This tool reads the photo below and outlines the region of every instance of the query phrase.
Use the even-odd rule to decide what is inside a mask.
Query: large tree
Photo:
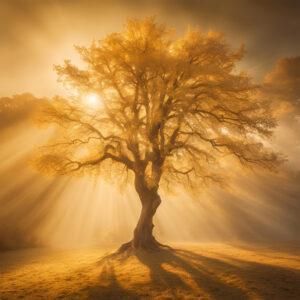
[[[266,103],[255,98],[255,88],[246,72],[236,72],[235,65],[243,56],[243,47],[235,51],[226,43],[223,35],[211,32],[204,34],[198,29],[188,29],[183,38],[174,38],[174,31],[156,23],[154,17],[143,20],[128,19],[123,32],[110,34],[102,40],[96,41],[89,47],[76,47],[87,67],[80,69],[67,60],[64,65],[55,67],[61,81],[71,93],[68,98],[56,97],[43,106],[37,118],[39,122],[49,124],[54,123],[58,125],[55,137],[45,146],[40,148],[35,158],[35,165],[39,170],[57,175],[81,173],[85,172],[106,177],[110,175],[116,181],[124,177],[133,183],[142,205],[141,213],[131,241],[123,245],[122,249],[129,248],[157,249],[161,246],[153,236],[153,217],[161,201],[158,191],[160,187],[172,189],[180,185],[185,188],[197,189],[204,183],[221,181],[221,162],[224,157],[232,156],[243,165],[274,169],[278,161],[277,155],[265,147],[264,139],[270,137],[276,124]],[[97,102],[97,97],[102,100],[96,105],[91,105],[87,102]]]

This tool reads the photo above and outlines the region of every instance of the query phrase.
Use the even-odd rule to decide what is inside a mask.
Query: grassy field
[[[300,299],[300,244],[279,244],[270,246],[243,244],[184,244],[173,245],[174,251],[167,250],[156,253],[148,253],[140,252],[135,255],[124,255],[112,258],[104,256],[113,249],[102,249],[98,248],[67,250],[32,249],[9,251],[0,253],[0,299],[148,299],[285,299]]]

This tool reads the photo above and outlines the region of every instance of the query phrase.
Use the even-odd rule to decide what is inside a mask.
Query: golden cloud
[[[279,105],[278,107],[282,112],[293,111],[299,114],[300,112],[300,56],[295,57],[281,58],[277,61],[275,70],[271,72],[266,75],[262,87],[262,89],[264,96],[268,97],[274,104]]]
[[[7,127],[12,126],[22,121],[28,120],[32,115],[36,109],[38,105],[42,103],[45,100],[42,98],[38,98],[33,95],[29,93],[24,93],[22,94],[14,95],[10,97],[0,97],[0,130]]]

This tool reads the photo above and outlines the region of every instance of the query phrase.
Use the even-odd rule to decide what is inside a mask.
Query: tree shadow
[[[77,293],[81,298],[83,294],[86,299],[91,299],[112,300],[118,299],[131,300],[136,300],[141,299],[139,295],[132,291],[127,290],[121,286],[117,278],[115,270],[114,265],[111,259],[105,259],[102,264],[101,272],[99,278],[99,284],[88,285],[82,289]],[[74,299],[76,298],[76,294],[74,294]]]
[[[176,267],[180,268],[190,274],[199,287],[204,290],[214,299],[246,299],[253,298],[254,295],[264,299],[300,299],[300,270],[291,268],[249,261],[242,260],[231,256],[219,255],[220,258],[213,258],[201,255],[192,251],[176,249],[168,257],[167,253],[163,256],[168,258],[162,260],[159,264],[172,264]],[[147,262],[151,273],[154,269],[150,259],[146,261],[144,257],[141,263]],[[230,284],[225,278],[231,278],[235,281]]]
[[[100,260],[102,265],[106,262],[112,263],[117,260],[119,266],[123,267],[132,256],[136,257],[140,263],[148,268],[150,276],[150,282],[141,283],[136,286],[137,294],[126,296],[128,292],[123,290],[117,282],[115,275],[107,278],[111,278],[110,288],[116,289],[116,295],[118,295],[118,299],[138,299],[139,296],[143,299],[149,299],[142,296],[142,291],[152,289],[156,296],[163,295],[170,295],[162,299],[183,299],[187,295],[198,298],[207,297],[214,299],[251,299],[255,298],[264,299],[300,299],[300,270],[284,267],[238,259],[234,257],[219,254],[218,258],[205,256],[189,250],[179,249],[166,249],[158,252],[137,251],[120,256],[111,256],[105,259]],[[107,267],[106,271],[101,271],[114,273],[113,268]]]
[[[187,277],[191,278],[204,293],[204,295],[200,292],[196,293],[196,296],[200,297],[209,294],[214,299],[248,299],[247,295],[241,288],[234,286],[230,286],[215,276],[214,272],[211,271],[203,266],[203,262],[208,263],[208,258],[196,254],[190,251],[178,250],[163,250],[157,255],[156,253],[138,252],[137,251],[136,256],[141,263],[148,267],[150,271],[151,283],[157,290],[169,289],[172,294],[172,299],[182,299],[185,292],[193,290],[193,287],[186,283],[182,278]],[[176,273],[166,270],[167,266],[177,272]],[[218,261],[210,260],[210,263],[221,263]]]
[[[300,241],[282,241],[275,243],[277,242],[271,241],[263,241],[265,242],[259,241],[255,241],[251,243],[247,242],[248,243],[236,242],[226,243],[227,245],[244,250],[249,251],[259,251],[260,255],[263,255],[267,257],[274,257],[274,253],[278,254],[278,255],[283,257],[290,256],[295,256],[292,258],[296,261],[300,261]]]

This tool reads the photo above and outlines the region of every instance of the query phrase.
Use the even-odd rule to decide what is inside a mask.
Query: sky
[[[176,198],[165,195],[156,220],[156,234],[164,241],[180,240],[189,241],[222,240],[240,238],[257,239],[299,239],[300,222],[299,218],[300,210],[300,61],[300,2],[291,0],[229,0],[225,1],[207,0],[118,1],[74,0],[0,0],[0,7],[0,155],[2,159],[0,167],[0,250],[37,245],[75,245],[80,242],[86,244],[101,240],[124,242],[124,237],[129,239],[141,209],[135,193],[131,188],[122,195],[102,182],[93,182],[83,179],[77,180],[68,178],[48,179],[33,172],[26,163],[33,147],[40,145],[48,135],[33,126],[29,119],[36,102],[43,98],[65,93],[53,68],[53,64],[62,64],[65,59],[71,59],[75,64],[80,65],[79,57],[74,49],[74,45],[89,46],[94,39],[102,39],[109,33],[121,31],[127,17],[143,18],[150,15],[156,15],[159,22],[166,22],[168,27],[175,28],[178,36],[183,35],[189,25],[198,26],[205,32],[211,29],[217,32],[224,32],[230,45],[237,49],[241,43],[245,44],[246,53],[238,68],[247,71],[253,77],[253,81],[262,84],[262,96],[271,99],[278,117],[278,125],[272,141],[274,149],[283,153],[288,160],[284,166],[282,174],[272,175],[260,174],[254,175],[237,173],[233,181],[234,190],[210,189],[192,200],[186,194]]]
[[[166,22],[169,27],[176,28],[178,35],[183,35],[188,25],[197,26],[206,33],[210,28],[217,32],[224,32],[229,42],[233,47],[238,47],[243,41],[247,54],[239,67],[248,71],[253,77],[255,81],[261,81],[265,75],[273,70],[278,59],[285,57],[293,57],[300,54],[300,39],[298,38],[300,23],[299,13],[300,3],[296,0],[251,0],[229,0],[225,1],[209,0],[177,0],[147,1],[130,0],[126,1],[116,0],[107,1],[87,0],[0,0],[0,79],[2,83],[0,89],[0,96],[10,96],[17,93],[30,92],[40,96],[52,96],[58,93],[63,93],[63,89],[56,81],[56,75],[53,69],[53,64],[62,64],[65,58],[70,58],[75,62],[79,63],[79,58],[74,50],[73,45],[89,45],[93,39],[100,39],[112,32],[120,30],[128,17],[142,18],[151,15],[157,15],[158,21]]]

